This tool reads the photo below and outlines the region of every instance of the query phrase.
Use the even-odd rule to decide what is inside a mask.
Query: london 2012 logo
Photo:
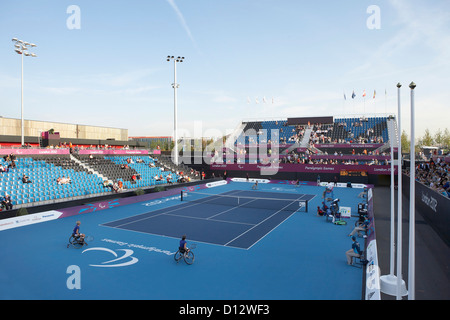
[[[130,249],[118,249],[115,251],[123,251],[124,253],[120,256],[114,251],[110,249],[102,247],[95,247],[86,249],[82,253],[93,251],[101,251],[109,253],[116,258],[103,262],[100,264],[91,264],[88,266],[97,267],[123,267],[135,264],[139,261],[137,258],[132,256],[134,251]]]

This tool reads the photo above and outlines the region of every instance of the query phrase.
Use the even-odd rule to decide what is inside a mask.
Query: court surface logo
[[[102,247],[94,247],[92,248],[86,249],[81,253],[84,253],[90,251],[102,251],[107,252],[111,254],[115,257],[115,259],[106,261],[101,263],[102,264],[90,264],[90,266],[95,267],[123,267],[132,265],[138,262],[139,260],[131,255],[135,252],[133,250],[129,249],[118,249],[115,251],[122,251],[125,253],[120,256],[114,251],[110,249]]]
[[[106,209],[113,208],[118,205],[119,205],[119,203],[118,199],[116,199],[114,200],[101,202],[92,204],[88,204],[86,205],[87,207],[80,210],[79,211],[78,213],[82,213],[93,212],[97,210],[101,210]]]

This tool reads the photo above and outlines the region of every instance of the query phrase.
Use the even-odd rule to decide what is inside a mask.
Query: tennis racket
[[[94,237],[92,236],[85,236],[84,241],[89,242],[90,242],[94,240]]]

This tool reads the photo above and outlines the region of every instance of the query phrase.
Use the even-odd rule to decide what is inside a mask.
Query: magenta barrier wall
[[[371,160],[375,159],[380,160],[388,160],[392,157],[388,156],[378,155],[345,155],[339,156],[341,155],[311,155],[310,158],[313,159],[331,159],[352,160]]]
[[[334,165],[312,164],[292,164],[288,163],[286,164],[280,164],[271,166],[273,169],[278,168],[278,172],[291,172],[324,173],[340,173],[340,170],[364,170],[368,172],[368,174],[378,174],[385,175],[390,174],[390,166],[378,165]],[[211,170],[218,170],[222,171],[226,170],[235,171],[259,171],[263,168],[270,168],[270,165],[254,164],[212,164],[210,167]],[[397,167],[395,167],[395,174],[397,171]]]
[[[368,143],[364,144],[357,144],[351,143],[349,144],[346,143],[342,144],[314,144],[315,147],[319,149],[324,148],[377,148],[383,146],[383,144],[372,144]]]
[[[68,154],[70,153],[69,149],[15,149],[11,148],[9,149],[0,149],[0,155],[4,155],[13,153],[15,155],[61,155]]]
[[[85,154],[108,155],[148,155],[148,150],[127,150],[123,149],[117,150],[110,149],[112,150],[105,150],[87,149],[83,149],[78,151],[78,154],[87,155]]]
[[[390,160],[391,156],[373,155],[341,155],[343,156],[337,155],[308,155],[307,158],[314,159],[326,159],[349,160],[371,160],[375,159],[380,160]],[[250,154],[240,155],[233,153],[224,154],[224,158],[232,159],[240,157],[247,159],[262,159],[271,157],[276,158],[275,154],[270,155],[262,153],[263,154]],[[282,158],[287,157],[287,154],[279,154],[279,157]]]

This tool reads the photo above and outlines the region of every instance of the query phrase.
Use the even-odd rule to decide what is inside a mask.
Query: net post
[[[181,190],[180,201],[183,201],[183,190]]]

